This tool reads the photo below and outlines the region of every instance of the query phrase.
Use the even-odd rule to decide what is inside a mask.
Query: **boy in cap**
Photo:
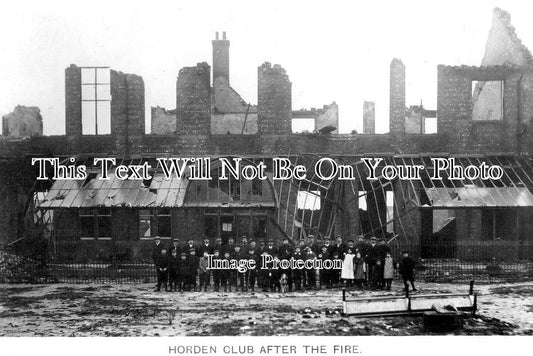
[[[181,252],[179,258],[177,262],[177,289],[181,292],[183,292],[185,286],[186,280],[188,273],[188,268],[187,253],[185,252]]]
[[[161,248],[161,254],[157,257],[156,261],[157,275],[157,284],[156,291],[159,292],[163,283],[166,292],[168,290],[168,285],[167,287],[168,277],[168,270],[169,262],[168,257],[166,253],[166,248]]]
[[[398,270],[400,275],[401,275],[403,280],[405,291],[407,292],[409,288],[408,283],[410,281],[413,291],[417,291],[414,284],[414,273],[415,261],[409,257],[409,251],[403,251],[402,256],[403,256],[400,261]]]
[[[200,259],[199,262],[199,291],[202,291],[202,285],[205,293],[207,291],[207,287],[209,284],[210,276],[210,272],[207,267],[208,267],[208,255],[209,255],[208,251],[204,250],[203,255]]]

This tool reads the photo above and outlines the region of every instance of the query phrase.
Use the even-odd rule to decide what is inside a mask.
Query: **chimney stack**
[[[225,30],[222,34],[222,38],[220,41],[218,32],[216,32],[216,39],[212,41],[213,49],[213,84],[218,77],[222,77],[226,79],[228,86],[229,84],[229,48],[230,42],[226,38],[226,33]]]

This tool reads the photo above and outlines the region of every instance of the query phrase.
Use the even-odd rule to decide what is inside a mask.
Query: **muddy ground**
[[[154,284],[80,284],[18,285],[2,284],[0,288],[0,336],[137,336],[214,335],[421,335],[429,334],[423,330],[421,317],[391,317],[369,318],[343,317],[342,312],[341,290],[324,290],[282,294],[278,293],[215,293],[211,292],[159,293],[153,291]],[[496,285],[477,285],[476,290],[479,295],[479,311],[477,317],[465,320],[464,329],[452,333],[462,335],[533,335],[533,282]],[[423,283],[419,285],[423,293],[467,292],[468,285]],[[402,295],[400,286],[396,285],[391,292],[353,292],[356,296]]]

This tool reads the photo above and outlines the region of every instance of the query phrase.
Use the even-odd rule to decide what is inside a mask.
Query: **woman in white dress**
[[[341,279],[343,280],[344,284],[345,285],[350,286],[353,284],[354,278],[354,269],[353,262],[354,256],[353,252],[351,248],[348,248],[347,252],[345,255],[341,272]]]

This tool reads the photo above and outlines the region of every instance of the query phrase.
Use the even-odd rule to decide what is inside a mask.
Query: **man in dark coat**
[[[288,237],[284,237],[283,239],[282,246],[280,246],[278,250],[279,258],[279,259],[284,260],[282,259],[290,260],[294,252],[293,246],[290,243],[290,241]],[[290,291],[292,291],[293,285],[293,276],[292,269],[290,268],[285,270],[281,271],[281,274],[285,273],[287,277],[287,282],[289,292]]]
[[[219,292],[220,287],[222,280],[222,270],[217,268],[213,269],[212,270],[214,286],[214,290],[215,292]],[[222,250],[216,249],[214,251],[213,261],[215,264],[221,259],[220,252]]]
[[[405,291],[407,292],[409,288],[408,283],[410,281],[413,291],[417,291],[414,284],[414,275],[415,261],[409,257],[408,251],[403,251],[402,255],[404,255],[400,261],[398,270],[400,275],[401,275],[403,280]]]
[[[159,236],[155,236],[154,239],[154,245],[152,249],[152,259],[155,265],[158,258],[161,254],[161,251],[164,247]]]
[[[236,292],[240,285],[240,289],[241,287],[241,292],[244,292],[244,273],[240,272],[236,269],[232,269],[231,272],[231,283],[235,288]],[[234,250],[232,256],[231,254],[231,258],[236,260],[238,261],[245,258],[245,257],[241,251],[241,246],[239,245],[234,245]]]
[[[259,239],[258,244],[257,251],[256,249],[256,254],[259,256],[264,252],[266,247],[265,245],[265,241],[263,239]]]
[[[168,275],[169,259],[166,253],[166,248],[161,248],[161,254],[157,257],[156,261],[157,277],[157,284],[156,291],[159,292],[163,283],[166,292],[168,290],[168,285],[167,287],[168,279]]]
[[[252,268],[248,269],[245,273],[245,280],[246,290],[255,291],[255,286],[257,274],[257,269],[261,268],[260,264],[261,262],[255,252],[255,248],[252,245],[252,240],[248,248],[248,252],[244,258],[255,261],[255,267],[257,268]]]
[[[304,274],[304,269],[295,268],[293,271],[293,282],[295,289],[295,291],[301,291],[303,286]],[[298,245],[293,253],[292,259],[293,257],[295,261],[303,261],[306,259],[302,256],[301,249]]]
[[[248,248],[248,240],[246,235],[242,235],[240,240],[240,244],[242,248],[242,252],[244,253],[248,252],[246,251]]]
[[[224,288],[224,292],[228,292],[228,284],[229,286],[229,292],[231,292],[231,276],[232,270],[230,269],[224,269],[222,270],[221,271],[221,283]],[[227,249],[224,253],[224,255],[223,259],[228,261],[228,265],[231,259],[231,255],[229,251]]]
[[[320,283],[320,289],[324,286],[327,288],[331,287],[331,270],[322,268],[324,269],[319,269]],[[331,259],[327,246],[323,245],[320,252],[317,257],[318,259],[323,261]]]
[[[177,253],[177,254],[178,259],[182,251],[182,249],[180,245],[180,241],[178,238],[174,238],[170,247],[169,248],[170,253],[175,250]]]
[[[178,288],[178,263],[179,257],[177,253],[177,249],[173,249],[168,259],[168,269],[169,283],[169,287],[170,291],[172,291],[176,292]]]
[[[270,255],[273,257],[278,257],[278,250],[274,245],[274,241],[273,239],[269,239],[268,241],[268,245],[267,246],[264,250],[265,251]]]
[[[339,258],[343,260],[344,259],[345,249],[346,247],[341,236],[339,234],[336,238],[336,242],[335,243],[333,252],[337,252],[339,254]]]
[[[331,239],[329,237],[325,237],[324,240],[324,244],[321,246],[325,246],[329,255],[332,256],[332,255],[334,251],[334,247],[331,243]]]
[[[200,259],[204,254],[204,252],[207,252],[208,254],[212,254],[214,249],[214,247],[210,245],[210,241],[209,238],[204,238],[203,243],[197,250],[197,255]]]
[[[377,253],[379,257],[379,259],[383,261],[385,258],[386,254],[391,252],[391,250],[389,246],[387,244],[385,239],[383,238],[382,237],[379,241],[379,242],[377,245]]]
[[[234,244],[235,246],[234,238],[230,237],[228,240],[227,244],[224,249],[224,253],[227,252],[229,252],[230,256],[233,254],[234,250]]]
[[[371,237],[370,239],[370,243],[367,247],[367,253],[365,258],[368,268],[368,277],[371,281],[374,287],[377,287],[372,279],[372,276],[374,276],[374,269],[376,265],[376,262],[379,258],[379,251],[377,245],[377,238],[375,237]]]
[[[309,289],[315,289],[316,287],[316,270],[313,268],[308,268],[310,269],[305,269],[306,275],[307,286],[305,286]],[[316,258],[317,256],[312,250],[309,246],[306,248],[304,260],[312,260]]]
[[[224,247],[222,244],[222,239],[220,237],[216,237],[215,240],[213,248],[213,253],[214,255],[214,250],[218,250],[219,251],[219,255],[223,251]]]
[[[189,252],[188,260],[187,265],[188,263],[187,285],[190,286],[192,291],[196,291],[196,282],[198,273],[199,263],[199,259],[197,255],[196,257],[196,250],[195,248],[191,248]]]
[[[195,250],[195,254],[197,255],[197,249],[194,243],[194,239],[193,238],[189,238],[187,241],[187,245],[183,248],[183,252],[187,252],[185,253],[189,254],[190,250],[193,249]]]

